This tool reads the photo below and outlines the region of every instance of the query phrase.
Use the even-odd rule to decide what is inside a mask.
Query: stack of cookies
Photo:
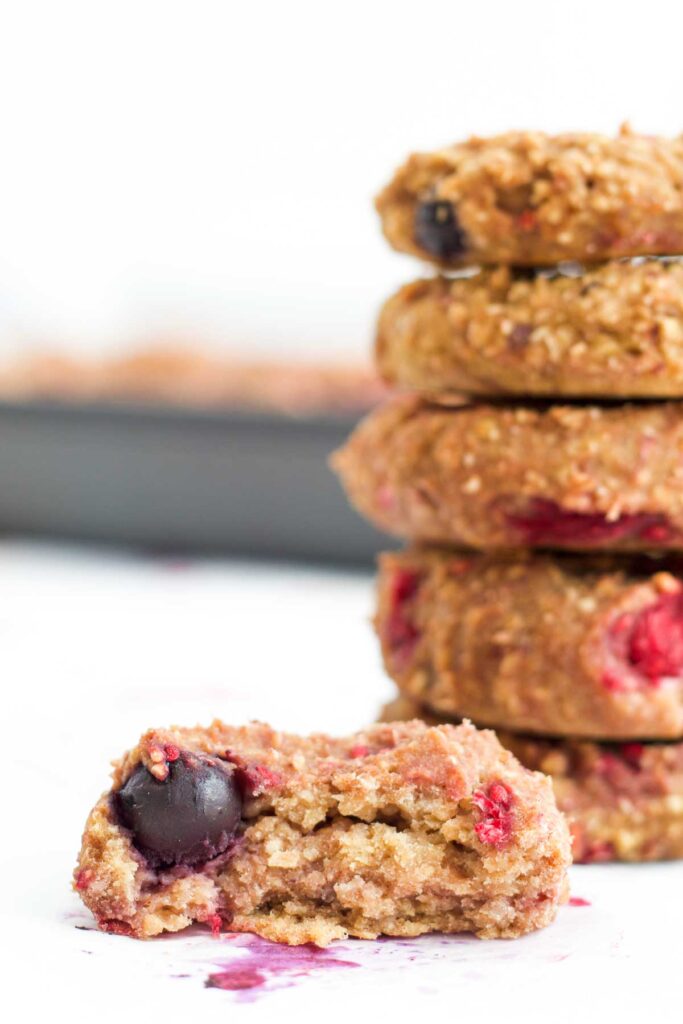
[[[683,139],[644,138],[624,129],[618,137],[513,133],[411,157],[377,199],[385,233],[392,245],[452,272],[407,285],[388,301],[380,316],[376,356],[383,378],[410,392],[392,399],[362,423],[334,461],[351,500],[371,522],[412,542],[411,548],[380,557],[377,625],[386,666],[401,694],[385,715],[396,718],[468,719],[499,730],[499,737],[528,767],[548,772],[573,831],[575,860],[651,860],[683,856],[683,477],[683,264],[676,256],[683,253]]]

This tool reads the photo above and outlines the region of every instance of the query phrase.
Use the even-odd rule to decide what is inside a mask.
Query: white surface
[[[3,882],[2,999],[5,1020],[135,1021],[276,1020],[415,1020],[417,1014],[504,1024],[520,1021],[681,1021],[680,929],[683,864],[636,867],[600,866],[572,869],[573,895],[589,900],[590,906],[564,908],[552,928],[520,941],[482,943],[466,937],[336,944],[331,955],[361,965],[355,968],[315,971],[311,976],[274,978],[252,1003],[236,994],[203,987],[208,974],[245,951],[201,933],[143,943],[76,928],[91,923],[68,888],[85,814],[107,783],[107,765],[149,725],[258,717],[295,730],[349,731],[369,720],[392,691],[380,669],[376,647],[367,622],[372,600],[370,578],[224,563],[166,563],[64,549],[0,544],[0,677],[3,681],[3,773],[1,869]]]
[[[510,128],[615,130],[627,118],[642,132],[680,133],[683,66],[680,56],[683,7],[674,0],[570,0],[490,0],[478,3],[431,0],[348,0],[340,5],[311,0],[181,0],[59,0],[23,0],[3,5],[0,17],[0,121],[3,155],[0,165],[0,345],[59,343],[95,351],[167,331],[263,350],[296,350],[316,355],[346,350],[365,357],[376,307],[394,286],[421,273],[416,262],[392,253],[382,239],[370,199],[410,150],[443,145],[475,131],[481,135]]]

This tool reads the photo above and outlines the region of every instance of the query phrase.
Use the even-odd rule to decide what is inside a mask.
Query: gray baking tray
[[[0,532],[116,543],[157,550],[194,553],[212,553],[369,566],[380,549],[396,545],[367,525],[348,505],[339,484],[327,465],[328,455],[346,439],[358,416],[312,416],[296,418],[268,413],[203,410],[135,405],[70,404],[35,401],[0,403]]]

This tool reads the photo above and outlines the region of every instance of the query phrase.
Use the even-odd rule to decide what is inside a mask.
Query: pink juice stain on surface
[[[265,992],[294,985],[298,979],[308,977],[314,972],[333,969],[359,967],[358,963],[335,956],[332,951],[309,943],[298,946],[289,946],[272,943],[254,936],[239,936],[231,945],[241,951],[234,959],[215,964],[218,970],[209,974],[205,982],[205,987],[238,993],[242,1001],[251,1001]]]
[[[581,897],[575,897],[571,896],[567,904],[571,907],[582,907],[591,906],[591,902]]]

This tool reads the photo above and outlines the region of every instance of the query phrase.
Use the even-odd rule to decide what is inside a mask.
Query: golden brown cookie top
[[[386,238],[395,248],[447,267],[483,264],[545,265],[565,261],[593,262],[627,256],[683,253],[683,137],[667,138],[636,134],[624,126],[616,137],[585,133],[569,133],[553,136],[541,132],[515,131],[484,139],[477,137],[427,153],[412,154],[376,200]]]

